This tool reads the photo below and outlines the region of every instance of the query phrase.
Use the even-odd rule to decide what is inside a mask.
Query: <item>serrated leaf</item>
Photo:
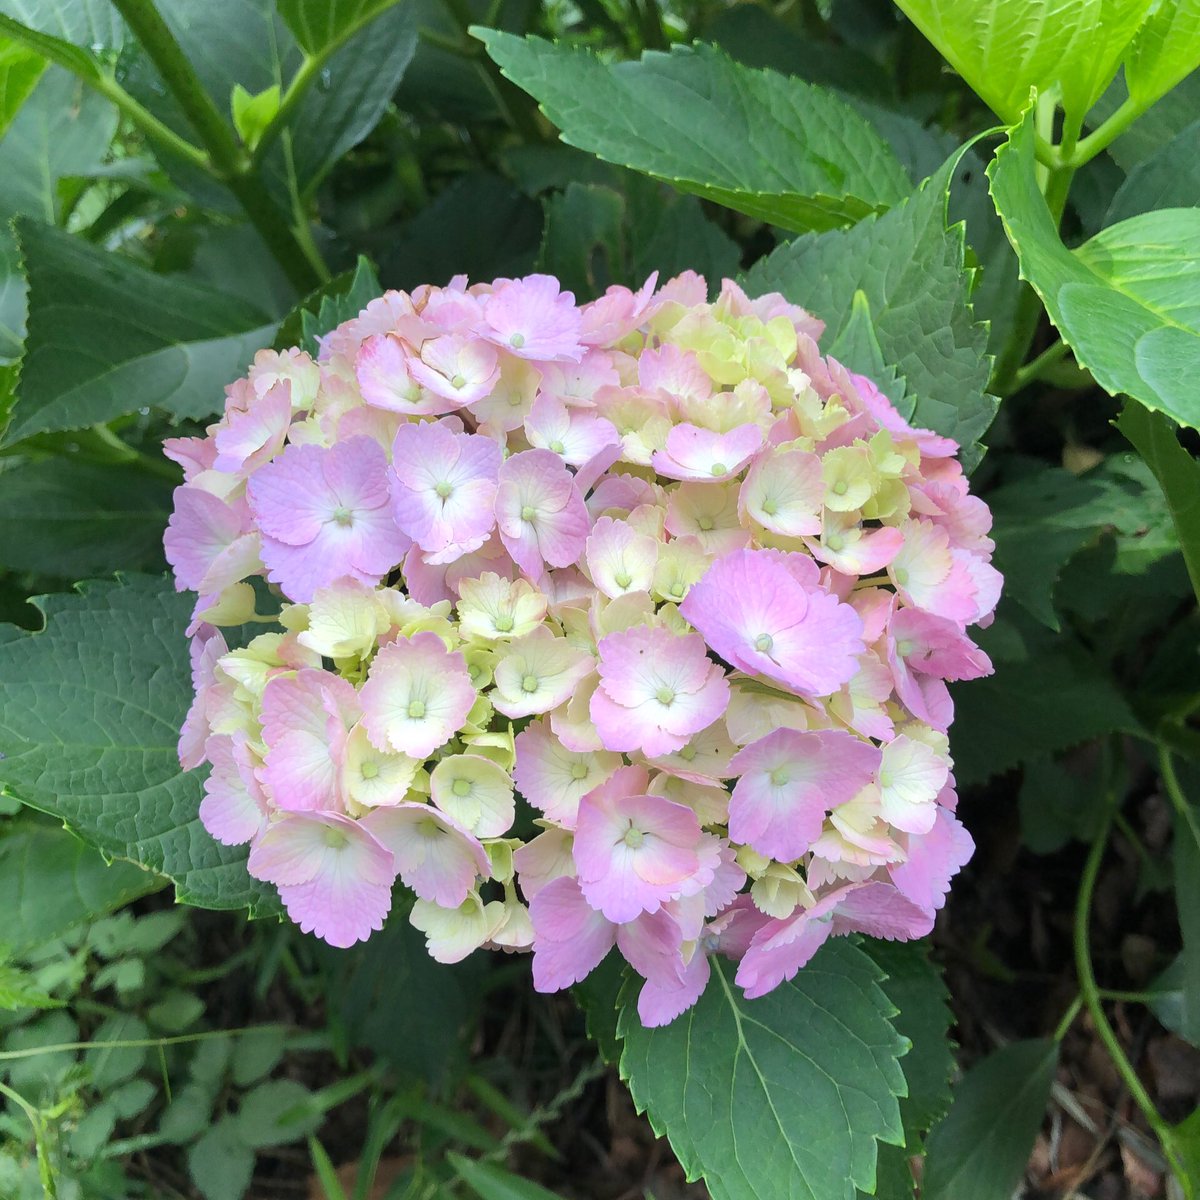
[[[331,44],[345,39],[385,10],[395,4],[398,0],[276,0],[278,10],[299,44],[307,53],[312,54],[321,51]]]
[[[345,321],[357,316],[370,301],[378,297],[382,289],[373,266],[366,257],[360,256],[353,273],[346,272],[307,299],[299,309],[300,343],[315,356],[318,350],[318,339]],[[292,317],[283,323],[288,327]]]
[[[1161,147],[1134,165],[1112,198],[1104,223],[1111,225],[1154,209],[1200,207],[1200,119],[1185,128]]]
[[[19,219],[17,227],[30,285],[28,332],[18,388],[18,400],[6,438],[11,442],[39,433],[87,426],[153,405],[178,416],[202,417],[222,408],[224,386],[244,371],[257,349],[270,343],[276,323],[256,308],[229,295],[174,277],[154,274],[131,261],[36,221]]]
[[[870,124],[843,100],[795,78],[741,66],[712,46],[676,47],[668,54],[650,52],[637,62],[608,65],[586,49],[482,29],[473,29],[507,77],[534,96],[567,143],[757,218],[793,230],[826,229],[849,223],[903,199],[911,186],[898,160]]]
[[[946,194],[958,154],[909,198],[881,216],[866,219],[851,229],[806,235],[780,247],[748,271],[745,282],[752,295],[776,289],[827,322],[823,346],[833,345],[852,317],[855,296],[861,290],[869,306],[874,333],[884,360],[906,380],[907,394],[899,411],[916,424],[957,439],[969,465],[980,457],[974,443],[989,427],[999,402],[986,392],[991,363],[986,353],[987,330],[974,321],[968,300],[969,276],[964,269],[962,226],[946,229]],[[850,361],[850,368],[869,371],[872,363]]]
[[[1016,3],[988,0],[896,0],[905,13],[966,81],[1007,124],[1017,121],[1033,86],[1041,93],[1059,87],[1065,112],[1081,119],[1115,76],[1124,52],[1150,6],[1150,0],[1026,0]]]
[[[1022,273],[1040,295],[1052,320],[1081,363],[1110,394],[1126,393],[1152,410],[1161,410],[1183,424],[1200,425],[1200,401],[1193,383],[1200,369],[1200,262],[1194,249],[1200,240],[1200,210],[1175,209],[1143,214],[1102,231],[1073,252],[1060,239],[1036,180],[1032,111],[1012,131],[988,168],[995,205],[1020,260]]]
[[[1057,1044],[1048,1038],[1010,1043],[974,1066],[957,1086],[951,1111],[930,1135],[922,1185],[922,1200],[1009,1200],[1018,1185],[1046,1107],[1057,1064]]]
[[[1140,730],[1138,719],[1108,673],[1080,644],[1066,635],[1035,644],[1026,658],[995,662],[995,675],[954,686],[955,720],[951,732],[951,749],[955,763],[955,776],[961,785],[979,783],[1029,760],[1039,758],[1111,732]]]
[[[60,67],[48,67],[0,141],[0,360],[17,358],[25,336],[26,287],[15,237],[9,223],[13,217],[24,214],[53,223],[62,216],[62,203],[57,184],[61,178],[86,172],[102,161],[117,126],[116,108]],[[0,429],[7,411],[6,401],[0,396]]]
[[[493,1164],[468,1159],[458,1154],[451,1153],[446,1156],[456,1175],[482,1200],[562,1200],[558,1195],[531,1181],[515,1175]]]
[[[279,912],[275,895],[245,873],[245,850],[220,846],[203,828],[197,816],[201,794],[200,772],[182,773],[177,756],[178,733],[191,700],[188,648],[183,632],[190,617],[191,599],[173,592],[167,580],[136,575],[119,583],[92,583],[81,593],[39,598],[47,628],[0,645],[0,787],[32,806],[59,818],[103,852],[138,863],[174,881],[178,900],[204,907],[231,909],[249,907],[254,915]]]
[[[55,458],[16,464],[0,473],[0,560],[9,570],[24,570],[71,580],[124,568],[135,570],[165,570],[161,537],[171,510],[172,483],[135,469]]]
[[[4,912],[0,943],[16,954],[58,936],[82,922],[96,919],[162,886],[162,879],[127,862],[106,863],[99,853],[66,830],[48,825],[25,823],[0,840],[0,912]]]
[[[51,996],[39,986],[37,981],[28,971],[7,963],[0,963],[0,1010],[9,1011],[25,1009],[44,1009],[62,1007],[64,1002]]]
[[[1127,403],[1117,423],[1119,429],[1139,452],[1161,486],[1188,569],[1194,591],[1200,598],[1200,463],[1179,444],[1176,432],[1164,418],[1147,412],[1132,404]]]
[[[725,961],[713,959],[711,981],[696,1006],[663,1028],[645,1029],[636,1016],[636,979],[623,990],[619,1031],[625,1042],[620,1067],[639,1111],[646,1111],[656,1132],[667,1135],[689,1179],[703,1178],[714,1200],[853,1200],[856,1187],[873,1191],[877,1141],[898,1142],[903,1135],[897,1098],[905,1089],[899,1058],[907,1046],[887,1019],[893,1010],[880,986],[882,974],[863,952],[842,938],[826,944],[798,976],[761,998],[748,1002],[735,993]]]
[[[1193,0],[1157,0],[1129,49],[1125,59],[1125,77],[1130,94],[1140,108],[1146,109],[1200,65],[1200,6]]]

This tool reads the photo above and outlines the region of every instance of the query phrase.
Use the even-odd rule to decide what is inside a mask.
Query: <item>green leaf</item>
[[[987,330],[974,321],[968,298],[970,277],[964,269],[964,246],[962,225],[946,228],[947,189],[958,155],[906,200],[885,214],[862,221],[852,229],[807,235],[781,246],[747,272],[746,284],[752,295],[776,289],[827,322],[823,345],[834,345],[853,317],[856,293],[862,292],[869,308],[874,334],[884,362],[895,369],[908,385],[900,412],[915,424],[957,439],[970,466],[980,455],[974,444],[990,425],[999,402],[986,392],[991,366],[986,352]],[[872,361],[848,360],[850,368],[870,373]]]
[[[966,81],[1006,123],[1015,123],[1028,102],[1031,86],[1043,93],[1059,86],[1065,111],[1080,120],[1114,78],[1126,48],[1150,6],[1150,0],[1000,0],[896,0],[905,13]]]
[[[1182,940],[1182,949],[1178,961],[1178,981],[1182,995],[1180,1010],[1184,1037],[1193,1043],[1200,1042],[1200,966],[1200,769],[1180,760],[1176,767],[1183,803],[1182,809],[1176,808],[1173,813],[1172,861],[1175,894]]]
[[[657,177],[679,188],[791,230],[826,229],[849,223],[903,199],[911,185],[895,155],[865,119],[836,96],[794,78],[740,66],[713,46],[677,47],[669,54],[647,53],[640,61],[609,66],[586,49],[482,29],[473,29],[508,78],[533,95],[566,141],[609,161]]]
[[[242,1098],[236,1118],[237,1135],[247,1145],[255,1147],[274,1146],[299,1140],[320,1127],[323,1118],[321,1111],[310,1112],[295,1120],[285,1120],[288,1110],[305,1105],[313,1095],[307,1087],[293,1080],[281,1079],[260,1084]]]
[[[239,84],[235,84],[231,96],[231,112],[236,130],[248,148],[254,149],[266,128],[278,112],[280,105],[280,88],[277,83],[256,94],[252,94]]]
[[[1150,413],[1133,404],[1127,404],[1117,423],[1118,428],[1139,452],[1161,486],[1182,550],[1194,591],[1200,597],[1200,463],[1180,445],[1176,432],[1164,418]]]
[[[0,13],[30,29],[97,52],[119,50],[125,42],[126,33],[122,20],[109,0],[4,0],[0,0]]]
[[[1188,977],[1191,965],[1185,961],[1185,953],[1181,952],[1148,986],[1147,990],[1152,996],[1149,1006],[1163,1026],[1195,1045],[1200,1045],[1200,989]]]
[[[1018,1185],[1046,1107],[1057,1064],[1057,1044],[1048,1038],[1010,1043],[971,1068],[958,1085],[950,1112],[930,1135],[922,1186],[922,1200],[1009,1200]]]
[[[331,44],[345,39],[386,9],[395,4],[398,0],[277,0],[277,8],[302,49],[310,55],[319,52]]]
[[[1125,59],[1125,78],[1131,96],[1141,109],[1146,109],[1200,65],[1200,7],[1192,0],[1158,0],[1133,42]]]
[[[104,1093],[134,1076],[147,1060],[148,1047],[111,1045],[105,1043],[146,1040],[150,1035],[145,1023],[137,1016],[117,1015],[105,1019],[89,1038],[94,1044],[85,1051],[84,1062],[90,1073],[91,1082],[99,1092]]]
[[[950,738],[956,777],[961,785],[979,783],[1032,759],[1036,759],[1114,731],[1137,732],[1140,728],[1137,717],[1105,668],[1072,637],[1048,635],[1031,643],[1026,653],[1016,659],[1002,659],[994,654],[995,675],[954,686],[953,695],[956,713]],[[980,641],[986,651],[992,640],[1013,628],[1000,619]]]
[[[11,1011],[25,1009],[44,1009],[62,1007],[64,1002],[52,997],[38,985],[37,981],[28,971],[10,964],[0,962],[0,1011]]]
[[[270,343],[276,324],[256,308],[226,294],[174,277],[153,274],[133,262],[38,222],[21,219],[17,226],[30,283],[28,334],[18,390],[18,400],[8,432],[9,442],[42,432],[84,427],[154,404],[178,416],[202,417],[221,409],[224,385],[243,372],[257,349]]]
[[[182,773],[177,756],[178,734],[192,696],[187,640],[183,632],[190,617],[191,599],[173,592],[167,580],[136,576],[120,583],[92,583],[81,593],[39,598],[47,628],[0,645],[0,787],[29,805],[56,816],[105,853],[136,862],[174,881],[178,900],[204,907],[234,909],[248,906],[255,915],[279,912],[274,892],[248,877],[244,849],[223,848],[206,833],[197,816],[201,792],[201,773]]]
[[[1114,395],[1124,392],[1153,410],[1162,410],[1183,424],[1200,425],[1200,399],[1193,384],[1200,364],[1200,264],[1193,249],[1200,238],[1200,210],[1169,210],[1144,214],[1108,228],[1073,252],[1063,245],[1036,182],[1032,111],[1014,128],[989,167],[994,202],[1020,260],[1022,274],[1036,289],[1064,340],[1101,386]]]
[[[1200,207],[1200,119],[1185,128],[1162,147],[1134,165],[1114,195],[1105,218],[1105,225],[1115,224],[1130,217],[1158,209]]]
[[[1100,799],[1102,792],[1099,780],[1077,771],[1069,771],[1049,757],[1027,762],[1018,799],[1023,843],[1036,854],[1049,854],[1058,850],[1072,839],[1088,841],[1095,835],[1101,815]]]
[[[545,222],[538,269],[554,275],[579,299],[601,294],[610,283],[620,280],[623,268],[625,204],[621,194],[610,187],[571,182],[563,192],[551,195],[545,201]]]
[[[84,921],[94,920],[161,886],[160,878],[127,862],[106,863],[100,853],[67,831],[40,823],[23,822],[0,841],[0,911],[5,914],[0,940],[11,952],[19,953],[56,937]]]
[[[342,323],[358,315],[370,301],[378,297],[382,289],[372,264],[360,255],[354,273],[344,273],[307,301],[300,310],[300,343],[315,356],[318,350],[318,339]]]
[[[454,1153],[448,1153],[447,1158],[458,1177],[482,1200],[562,1200],[558,1195],[531,1181],[517,1176],[493,1164],[469,1159]]]
[[[240,1140],[234,1118],[224,1117],[211,1127],[189,1148],[187,1156],[188,1168],[194,1182],[206,1200],[240,1200],[250,1185],[253,1173],[255,1157],[254,1151]]]
[[[260,1029],[251,1030],[241,1035],[237,1045],[237,1051],[232,1060],[232,1075],[235,1083],[242,1087],[255,1082],[271,1071],[283,1056],[286,1042],[284,1030],[279,1026],[265,1026]]]
[[[623,959],[615,952],[610,952],[598,967],[572,989],[573,994],[585,1013],[587,1034],[594,1041],[603,1060],[612,1067],[619,1063],[621,1044],[617,1029],[620,995],[625,976]]]
[[[117,126],[117,112],[111,104],[60,67],[48,68],[0,140],[0,360],[17,358],[25,335],[26,291],[16,241],[8,222],[17,215],[35,216],[52,224],[63,215],[58,185],[61,178],[85,173],[102,161]],[[0,398],[0,427],[6,412],[6,403]]]
[[[0,560],[9,569],[30,571],[71,580],[124,568],[165,570],[162,546],[163,531],[171,510],[172,483],[135,469],[55,458],[14,464],[10,470],[0,469]]]
[[[696,1006],[667,1026],[646,1030],[636,1016],[637,980],[623,990],[619,1032],[625,1041],[620,1067],[638,1109],[646,1111],[656,1132],[667,1135],[690,1181],[702,1176],[714,1200],[852,1200],[856,1187],[869,1192],[874,1188],[877,1139],[897,1144],[903,1136],[897,1097],[906,1089],[899,1059],[907,1045],[887,1020],[893,1010],[880,985],[882,973],[862,951],[842,938],[827,943],[796,977],[760,999],[748,1002],[734,992],[724,960],[714,958],[710,983]]]
[[[0,42],[0,137],[7,130],[13,119],[37,84],[45,68],[45,62],[39,55],[16,43],[5,40]]]

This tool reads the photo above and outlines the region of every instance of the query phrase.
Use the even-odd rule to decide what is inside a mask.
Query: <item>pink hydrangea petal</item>
[[[530,917],[534,928],[533,979],[535,991],[546,993],[561,990],[583,980],[603,959],[616,942],[616,927],[587,903],[574,879],[562,877],[549,882],[530,901]]]

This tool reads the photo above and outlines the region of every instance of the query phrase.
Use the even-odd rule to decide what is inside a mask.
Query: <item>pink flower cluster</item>
[[[410,917],[438,961],[455,962],[479,947],[532,951],[535,987],[554,992],[584,978],[615,946],[644,980],[638,1010],[646,1025],[665,1024],[697,1000],[716,952],[737,960],[736,982],[753,998],[795,975],[828,937],[854,931],[898,940],[926,935],[973,843],[954,813],[948,681],[976,678],[992,669],[965,629],[990,618],[1002,581],[990,564],[989,509],[970,494],[951,440],[909,425],[869,381],[817,352],[822,323],[776,294],[751,300],[730,280],[710,304],[704,279],[688,274],[635,292],[618,286],[582,307],[548,275],[387,293],[322,339],[320,353],[261,351],[205,437],[173,439],[166,452],[185,469],[165,543],[179,588],[199,593],[192,625],[195,699],[179,744],[184,767],[210,764],[200,818],[218,841],[249,844],[250,874],[275,885],[292,920],[335,946],[349,946],[382,926],[397,878],[416,894]]]

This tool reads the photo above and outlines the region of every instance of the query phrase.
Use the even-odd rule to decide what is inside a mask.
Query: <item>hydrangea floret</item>
[[[339,948],[382,927],[398,880],[415,895],[410,918],[439,962],[456,962],[480,947],[532,952],[534,987],[551,992],[581,981],[614,947],[644,980],[637,1007],[645,1025],[664,1025],[697,1001],[716,953],[737,961],[736,982],[753,998],[797,974],[828,937],[854,932],[898,940],[924,936],[974,845],[958,817],[947,735],[954,709],[946,683],[991,672],[966,628],[989,621],[999,594],[987,506],[971,495],[952,440],[910,425],[871,381],[818,352],[821,322],[775,293],[752,299],[728,279],[712,303],[704,279],[688,273],[581,305],[549,275],[388,292],[321,339],[316,359],[301,349],[260,352],[206,436],[166,444],[184,474],[164,544],[179,587],[198,593],[191,628],[195,698],[179,743],[185,768],[209,764],[200,818],[216,840],[249,846],[248,871],[275,886],[292,921]]]

